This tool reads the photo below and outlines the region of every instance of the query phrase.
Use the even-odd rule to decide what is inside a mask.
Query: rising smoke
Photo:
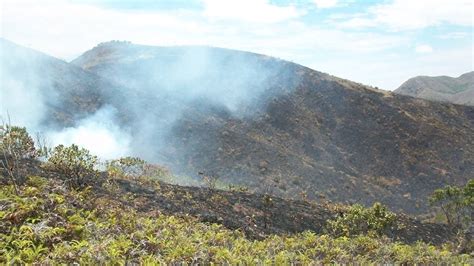
[[[161,162],[160,153],[164,145],[168,144],[167,138],[172,134],[171,130],[183,115],[191,115],[207,106],[217,107],[221,111],[237,118],[254,115],[258,110],[263,96],[268,97],[270,88],[279,87],[275,83],[277,75],[283,75],[280,70],[282,64],[274,64],[275,59],[249,53],[206,47],[158,47],[142,46],[119,42],[112,42],[101,44],[70,63],[65,62],[1,40],[1,109],[3,117],[9,111],[13,123],[28,127],[30,131],[42,131],[53,144],[78,144],[105,159],[115,158],[126,155],[138,156],[153,162]]]

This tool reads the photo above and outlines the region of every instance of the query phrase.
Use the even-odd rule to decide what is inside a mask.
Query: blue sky
[[[299,63],[320,71],[344,78],[390,90],[395,89],[408,78],[419,75],[443,75],[458,76],[473,69],[473,5],[470,0],[389,0],[385,1],[325,0],[292,1],[284,0],[197,0],[183,1],[137,0],[133,1],[117,0],[2,0],[1,5],[1,37],[66,60],[71,60],[98,43],[110,40],[128,40],[136,43],[154,45],[206,45],[258,52]]]

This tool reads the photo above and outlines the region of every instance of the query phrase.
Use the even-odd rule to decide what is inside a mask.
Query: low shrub
[[[8,179],[13,183],[16,192],[18,193],[18,184],[23,183],[23,177],[19,171],[19,164],[22,159],[33,159],[39,157],[39,152],[35,149],[35,144],[32,138],[24,127],[13,126],[7,125],[0,125],[0,146],[1,152],[0,165],[7,174]]]
[[[372,207],[366,208],[361,205],[357,204],[350,207],[347,210],[341,211],[339,216],[335,219],[329,221],[326,230],[332,235],[337,236],[335,237],[344,236],[349,237],[364,234],[368,234],[380,236],[386,233],[395,223],[396,216],[393,212],[388,211],[386,207],[379,203],[375,203]]]
[[[80,148],[74,144],[68,147],[61,145],[56,146],[52,151],[50,156],[46,164],[46,167],[63,175],[69,185],[77,188],[89,185],[95,182],[100,175],[96,169],[98,160],[96,156],[91,155],[89,151],[83,148]]]

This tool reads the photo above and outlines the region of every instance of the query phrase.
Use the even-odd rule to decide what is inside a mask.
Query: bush
[[[124,157],[119,159],[113,160],[107,163],[107,171],[110,176],[115,178],[120,177],[131,179],[137,179],[141,177],[145,174],[146,166],[146,162],[140,158],[134,157]]]
[[[132,180],[135,182],[139,183],[148,187],[152,187],[159,188],[159,181],[162,181],[170,183],[174,178],[169,171],[165,168],[161,166],[147,163],[147,162],[139,158],[135,157],[124,157],[119,159],[118,159],[107,162],[106,166],[107,174],[109,178],[109,184],[118,184],[113,180],[120,179]]]
[[[409,245],[390,241],[389,239],[364,236],[334,238],[309,232],[287,235],[270,235],[258,240],[246,238],[241,231],[229,230],[220,225],[199,222],[196,218],[183,215],[179,217],[139,211],[117,199],[105,197],[93,189],[77,191],[58,188],[58,181],[50,178],[32,177],[25,185],[24,191],[30,191],[20,196],[13,195],[10,186],[0,186],[0,201],[4,205],[0,212],[0,265],[54,265],[58,264],[99,265],[284,265],[319,265],[334,264],[379,265],[383,264],[408,265],[414,264],[443,265],[473,265],[473,259],[469,254],[461,255],[453,253],[449,246],[437,247],[420,242]]]
[[[470,222],[472,222],[474,210],[474,179],[468,182],[464,187],[451,186],[447,186],[444,188],[435,190],[429,199],[430,203],[434,206],[439,206],[445,216],[448,224],[454,229],[460,230],[468,227]]]
[[[47,168],[61,173],[66,179],[70,186],[77,187],[81,187],[89,184],[95,181],[98,176],[98,171],[95,169],[97,165],[98,160],[96,156],[91,155],[89,151],[83,148],[80,148],[74,144],[69,147],[65,147],[64,145],[60,145],[54,148],[46,164]]]
[[[0,127],[0,145],[4,156],[17,158],[19,159],[34,158],[38,157],[38,151],[36,150],[34,142],[32,138],[28,133],[25,127],[11,126],[8,125]]]
[[[375,203],[371,208],[366,208],[361,205],[357,204],[350,207],[345,211],[340,213],[339,217],[333,220],[328,221],[328,224],[326,230],[333,235],[338,237],[343,236],[349,237],[368,233],[378,235],[383,235],[387,230],[393,226],[396,218],[395,214],[387,210],[386,207],[379,203]]]
[[[0,125],[0,139],[1,157],[0,164],[7,174],[9,180],[13,183],[16,193],[19,194],[18,185],[23,182],[21,174],[19,172],[19,164],[22,159],[26,159],[37,158],[39,154],[35,147],[33,140],[24,127],[12,126],[8,125]]]

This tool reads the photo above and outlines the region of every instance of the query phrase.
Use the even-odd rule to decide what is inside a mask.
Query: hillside
[[[341,79],[289,62],[258,54],[211,47],[159,47],[136,45],[124,42],[110,42],[101,44],[69,63],[2,40],[2,71],[8,79],[2,79],[2,110],[6,105],[10,115],[28,118],[38,124],[34,130],[54,128],[58,130],[77,126],[82,119],[111,108],[117,111],[117,116],[99,118],[94,125],[107,128],[111,124],[131,141],[125,147],[132,155],[165,165],[178,174],[189,177],[181,179],[181,184],[192,184],[206,176],[211,176],[224,183],[232,183],[248,187],[249,191],[270,192],[279,196],[297,199],[327,200],[346,203],[359,203],[369,206],[379,200],[394,211],[421,214],[428,212],[427,196],[435,189],[448,184],[463,184],[472,177],[474,170],[474,111],[472,107],[432,102],[379,90]]]
[[[267,200],[268,195],[251,194],[244,192],[174,186],[157,180],[160,176],[127,177],[124,173],[104,172],[89,181],[86,186],[71,188],[66,181],[72,178],[40,161],[29,159],[18,161],[17,167],[20,173],[17,194],[7,178],[8,172],[0,168],[0,263],[77,263],[94,264],[107,262],[122,263],[235,263],[244,261],[250,263],[345,263],[353,262],[364,263],[472,263],[472,257],[468,254],[455,254],[456,242],[454,234],[445,225],[424,223],[403,215],[394,216],[383,209],[378,209],[370,219],[376,219],[368,224],[366,220],[356,228],[352,223],[350,230],[359,233],[340,236],[332,233],[330,223],[344,217],[350,217],[350,209],[346,206],[287,200],[273,197]],[[371,223],[380,223],[384,226],[378,229],[370,227]]]
[[[132,123],[137,130],[136,135],[148,148],[139,155],[151,161],[164,163],[178,173],[197,178],[199,172],[260,191],[271,191],[276,195],[294,197],[304,194],[311,199],[323,198],[340,202],[357,202],[369,205],[379,200],[394,210],[418,214],[428,211],[426,199],[430,191],[448,184],[461,184],[472,178],[474,170],[474,109],[470,107],[431,102],[378,90],[312,70],[296,64],[260,55],[217,48],[199,47],[151,47],[111,41],[100,45],[71,62],[104,78],[139,91],[143,97],[121,102],[137,120],[154,126],[144,126]],[[133,106],[147,107],[137,111]]]
[[[474,72],[468,72],[456,78],[445,76],[430,77],[428,76],[420,76],[412,78],[402,84],[395,92],[401,94],[425,99],[474,106]]]

